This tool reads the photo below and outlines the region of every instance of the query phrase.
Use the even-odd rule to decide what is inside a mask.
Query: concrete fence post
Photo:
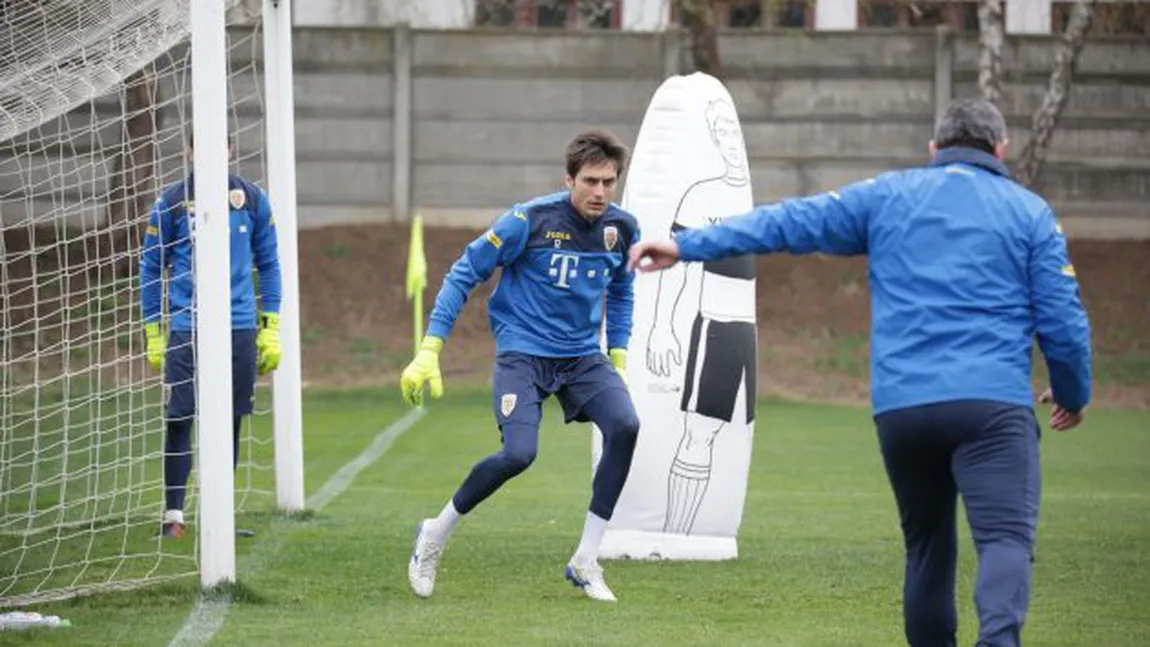
[[[392,204],[392,220],[397,221],[407,221],[411,219],[412,201],[412,173],[413,159],[412,132],[413,128],[412,87],[412,54],[413,36],[410,27],[406,24],[399,24],[394,28],[393,89],[394,110],[393,115]]]

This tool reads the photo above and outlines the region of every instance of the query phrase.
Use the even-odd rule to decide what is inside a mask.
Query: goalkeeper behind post
[[[142,311],[145,324],[147,361],[156,369],[164,372],[166,431],[164,464],[165,510],[160,530],[164,537],[182,537],[185,531],[183,512],[188,477],[192,466],[192,429],[196,407],[194,327],[194,175],[190,175],[164,188],[153,207],[145,236],[140,269]],[[243,418],[253,411],[255,376],[275,370],[280,361],[279,316],[281,300],[281,275],[276,234],[269,199],[259,187],[237,175],[229,174],[230,250],[233,406],[233,468],[237,464],[239,437]],[[164,331],[163,288],[166,278],[168,291],[168,331]],[[258,271],[261,304],[257,309],[253,269]],[[193,156],[192,135],[189,128],[187,157],[190,166]],[[228,159],[235,149],[228,141]]]
[[[421,404],[424,384],[429,383],[432,397],[440,397],[444,391],[437,357],[471,291],[503,267],[498,287],[488,301],[488,314],[497,345],[493,403],[503,449],[477,463],[438,516],[419,523],[409,567],[409,583],[417,596],[431,596],[439,558],[457,522],[510,479],[524,471],[536,457],[543,400],[554,394],[563,407],[566,421],[592,421],[603,431],[604,448],[594,481],[582,539],[565,569],[565,577],[592,599],[614,601],[598,563],[598,547],[629,472],[640,423],[625,384],[626,349],[631,335],[634,275],[626,266],[628,251],[640,238],[636,218],[611,203],[627,152],[611,134],[591,130],[576,136],[566,149],[566,191],[536,198],[512,208],[466,248],[445,278],[430,317],[428,332],[413,362],[402,372],[401,389],[409,404]],[[609,362],[600,349],[600,331],[605,304]]]

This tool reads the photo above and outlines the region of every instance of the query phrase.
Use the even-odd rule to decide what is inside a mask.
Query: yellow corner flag
[[[406,295],[409,300],[413,300],[414,344],[417,353],[422,337],[422,295],[427,283],[427,267],[423,241],[423,228],[422,217],[416,213],[412,222],[406,277]]]
[[[422,219],[420,215],[415,215],[412,222],[410,243],[406,277],[406,295],[409,300],[419,292],[425,289],[427,281],[427,268],[423,242],[423,232]]]

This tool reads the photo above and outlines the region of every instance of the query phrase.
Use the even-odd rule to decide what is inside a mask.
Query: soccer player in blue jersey
[[[625,384],[626,354],[632,327],[633,275],[626,267],[627,253],[640,236],[636,218],[611,203],[626,160],[626,148],[608,133],[594,130],[578,134],[566,149],[566,190],[515,205],[464,250],[445,278],[430,317],[428,332],[417,355],[401,376],[403,394],[410,404],[421,404],[424,384],[429,383],[432,398],[444,391],[437,357],[471,291],[502,267],[499,284],[486,305],[497,346],[492,405],[502,438],[502,450],[478,462],[437,517],[420,522],[409,566],[409,583],[416,594],[425,598],[432,593],[439,558],[456,524],[504,483],[526,469],[536,456],[543,400],[555,394],[568,421],[591,421],[601,429],[604,439],[602,456],[593,480],[591,501],[581,542],[564,570],[567,579],[594,600],[615,601],[598,562],[599,545],[629,472],[640,423]],[[607,357],[601,352],[600,331],[606,314]]]
[[[1040,497],[1039,430],[1031,384],[1032,348],[1035,336],[1048,365],[1051,387],[1039,400],[1053,402],[1049,426],[1062,432],[1080,424],[1092,394],[1090,327],[1064,236],[1047,202],[1012,179],[1004,163],[1007,141],[1004,116],[989,101],[964,99],[953,102],[937,125],[928,167],[888,173],[819,195],[761,207],[708,228],[684,230],[668,241],[639,243],[631,251],[631,266],[651,271],[667,268],[679,260],[708,262],[753,253],[868,255],[872,308],[872,400],[880,448],[899,513],[905,543],[904,598],[905,637],[912,647],[956,645],[957,498],[961,494],[979,561],[974,595],[980,623],[978,646],[1017,647],[1028,608]]]
[[[140,269],[141,297],[146,336],[146,359],[155,369],[164,371],[166,430],[164,470],[166,508],[160,531],[166,537],[182,537],[186,529],[183,511],[187,482],[192,465],[192,429],[196,408],[194,322],[194,176],[190,175],[164,188],[153,207],[144,240]],[[239,436],[243,418],[252,412],[256,375],[273,371],[280,361],[279,316],[281,301],[281,276],[275,227],[269,200],[259,187],[232,173],[228,179],[230,222],[233,413],[233,467],[238,459]],[[168,293],[168,331],[165,337],[163,295],[165,280]],[[253,279],[253,268],[258,271],[260,304],[258,308]],[[190,164],[193,153],[189,131],[187,156]],[[229,141],[228,157],[234,150]]]

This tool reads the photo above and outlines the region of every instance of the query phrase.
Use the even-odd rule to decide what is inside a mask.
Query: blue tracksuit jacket
[[[427,334],[447,339],[462,308],[472,290],[502,268],[500,279],[487,304],[490,325],[496,339],[498,354],[513,352],[542,357],[579,357],[601,352],[600,335],[605,309],[607,348],[626,348],[631,334],[634,272],[627,270],[626,261],[631,245],[640,238],[636,218],[614,205],[592,222],[578,215],[566,191],[537,198],[516,206],[500,217],[489,230],[469,244],[445,277],[430,318]]]
[[[1064,237],[1047,202],[1011,179],[1005,166],[993,156],[974,149],[954,147],[939,151],[931,166],[886,174],[820,195],[763,206],[709,228],[679,232],[676,237],[683,261],[706,261],[753,252],[825,253],[839,255],[867,254],[872,314],[872,403],[876,413],[943,401],[982,399],[1032,407],[1031,355],[1035,334],[1047,362],[1055,402],[1074,412],[1091,401],[1090,327]]]
[[[194,177],[189,175],[187,179],[175,182],[163,190],[153,207],[145,236],[140,267],[140,285],[144,323],[159,322],[163,315],[163,273],[168,272],[168,311],[171,331],[191,331],[194,327],[194,245],[193,241]],[[253,267],[259,272],[260,306],[264,312],[279,313],[281,304],[281,275],[276,234],[269,199],[260,188],[236,175],[229,175],[231,314],[232,330],[258,330],[256,296],[252,273]]]

